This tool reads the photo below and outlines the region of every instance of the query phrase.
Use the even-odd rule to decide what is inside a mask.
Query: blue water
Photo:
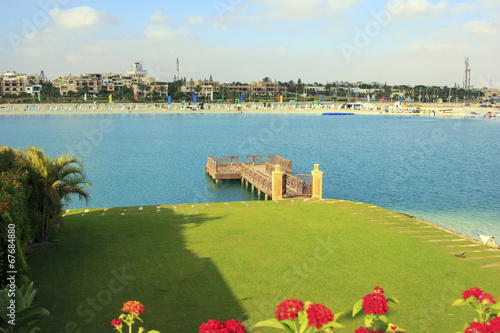
[[[317,162],[324,173],[323,196],[370,203],[392,210],[416,216],[470,236],[480,233],[496,235],[500,239],[500,156],[498,149],[500,122],[488,120],[436,118],[386,115],[374,116],[320,116],[316,115],[194,114],[108,114],[104,115],[0,116],[0,144],[19,149],[32,145],[44,148],[46,155],[55,156],[69,151],[75,152],[83,158],[88,177],[92,182],[90,207],[103,207],[252,200],[257,198],[236,181],[226,181],[216,185],[203,171],[208,155],[277,154],[292,160],[294,173],[309,173]],[[69,208],[83,208],[86,204],[77,200],[69,204]]]

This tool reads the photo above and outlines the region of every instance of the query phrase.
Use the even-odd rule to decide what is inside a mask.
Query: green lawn
[[[449,306],[467,287],[476,286],[499,297],[500,253],[491,251],[474,243],[403,215],[370,205],[336,200],[261,201],[162,206],[160,213],[153,207],[145,207],[141,214],[136,207],[129,207],[125,215],[121,215],[122,208],[111,208],[103,217],[100,210],[92,210],[82,217],[80,211],[71,211],[51,245],[37,250],[29,259],[30,275],[38,291],[38,304],[51,311],[51,318],[41,326],[44,332],[113,332],[109,321],[118,317],[122,304],[129,300],[138,300],[145,306],[146,312],[143,316],[146,329],[156,329],[163,333],[174,332],[197,332],[200,324],[212,318],[223,321],[232,318],[242,320],[248,327],[260,320],[273,317],[277,303],[289,297],[323,303],[335,312],[350,311],[354,303],[378,285],[385,289],[385,295],[399,299],[400,305],[390,304],[389,319],[410,332],[451,332],[463,329],[463,324],[475,317],[471,309]],[[362,325],[363,318],[346,315],[338,321],[347,326],[341,332],[350,332]],[[465,259],[454,257],[464,249],[470,250]]]

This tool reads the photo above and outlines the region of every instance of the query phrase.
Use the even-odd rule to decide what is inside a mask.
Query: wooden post
[[[319,170],[319,164],[314,164],[314,170],[310,173],[312,173],[312,198],[315,199],[322,199],[322,178],[323,172]]]
[[[283,174],[280,170],[280,166],[279,165],[275,165],[275,171],[272,172],[272,196],[273,200],[282,200],[283,193],[282,192],[282,188]]]

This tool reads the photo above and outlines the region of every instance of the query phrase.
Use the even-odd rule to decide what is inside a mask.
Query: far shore
[[[114,104],[102,103],[96,105],[92,103],[28,104],[0,104],[0,115],[28,115],[39,114],[43,115],[54,114],[85,114],[114,113],[118,114],[139,113],[187,113],[191,114],[202,113],[265,113],[278,114],[282,113],[305,114],[342,113],[350,113],[368,115],[384,114],[403,115],[419,115],[449,117],[463,117],[469,115],[480,115],[500,113],[500,109],[496,107],[483,107],[479,105],[463,106],[463,103],[449,103],[437,104],[427,103],[419,105],[419,113],[412,113],[416,108],[416,104],[412,104],[397,106],[393,104],[371,103],[373,110],[355,110],[339,108],[342,103],[326,102],[320,105],[311,103],[271,103],[271,107],[264,108],[263,103],[253,102],[245,102],[238,106],[227,103],[219,105],[205,102],[205,109],[192,110],[190,107],[196,104],[190,104],[174,103],[170,105],[163,103],[118,103]]]

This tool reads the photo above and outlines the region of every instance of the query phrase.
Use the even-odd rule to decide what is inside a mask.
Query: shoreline
[[[99,104],[95,106],[90,103],[73,103],[69,104],[0,104],[0,115],[51,115],[74,114],[176,114],[180,113],[193,114],[251,114],[255,113],[272,114],[300,114],[321,115],[328,112],[347,113],[353,113],[357,115],[391,115],[443,117],[457,118],[470,117],[482,118],[488,116],[489,111],[492,118],[500,117],[495,113],[500,113],[500,109],[496,107],[467,106],[443,104],[430,104],[421,106],[419,112],[411,112],[415,107],[404,107],[397,109],[386,104],[373,104],[381,109],[373,110],[362,110],[340,109],[334,104],[315,105],[311,103],[302,104],[297,108],[288,102],[281,105],[277,103],[270,108],[264,108],[259,104],[244,103],[240,111],[231,104],[223,104],[219,106],[208,104],[207,109],[193,111],[178,103],[174,103],[169,107],[165,104],[137,104],[133,103],[115,104]],[[382,110],[387,105],[389,112]]]

